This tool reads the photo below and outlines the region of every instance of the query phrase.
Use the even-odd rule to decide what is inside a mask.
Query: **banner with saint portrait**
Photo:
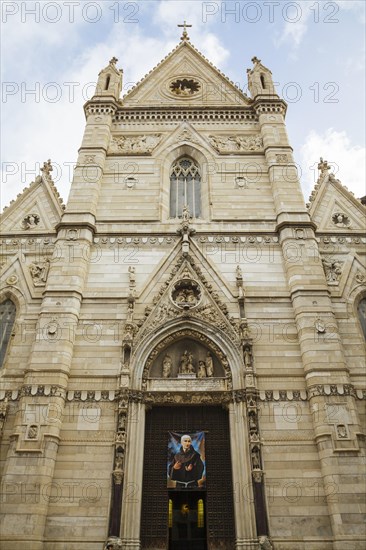
[[[201,431],[197,432],[183,433],[168,432],[168,449],[167,472],[167,487],[170,489],[198,489],[205,488],[206,482],[205,443],[205,432]]]

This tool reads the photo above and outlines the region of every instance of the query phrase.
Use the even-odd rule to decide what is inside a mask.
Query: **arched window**
[[[262,73],[260,76],[261,84],[263,89],[266,89],[265,80],[264,76]]]
[[[359,320],[362,328],[365,340],[366,340],[366,298],[363,298],[359,303],[357,308]]]
[[[16,313],[16,308],[14,303],[9,299],[7,299],[0,304],[0,367],[2,367],[4,360],[7,348],[10,338],[15,319]]]
[[[170,177],[170,218],[178,218],[182,217],[182,212],[184,205],[189,208],[190,215],[194,218],[200,217],[201,213],[201,177],[198,166],[189,158],[181,158],[172,166]]]
[[[111,78],[110,75],[107,75],[107,76],[105,84],[105,90],[107,91],[109,89],[110,81]]]

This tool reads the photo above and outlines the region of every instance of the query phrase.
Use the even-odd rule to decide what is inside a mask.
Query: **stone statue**
[[[195,373],[195,369],[193,363],[193,357],[192,353],[189,353],[188,350],[185,350],[181,358],[179,370],[180,375],[181,374],[193,374]]]
[[[172,368],[172,360],[170,356],[171,355],[166,354],[163,360],[162,367],[162,374],[163,378],[168,378],[171,376]]]
[[[205,361],[200,360],[198,364],[198,378],[205,378],[206,376],[206,366],[204,362]]]
[[[257,447],[254,447],[251,452],[252,461],[252,465],[254,469],[260,469],[260,462],[259,451]]]
[[[185,205],[182,210],[182,220],[185,221],[189,221],[191,216],[190,215],[189,209],[187,205]]]
[[[130,286],[135,286],[136,281],[135,268],[136,267],[130,266],[128,268],[129,276],[129,280]]]
[[[245,368],[249,369],[252,368],[252,358],[250,348],[249,346],[246,346],[243,353],[244,361]]]
[[[207,377],[213,377],[214,371],[213,359],[211,353],[208,351],[206,355],[205,366],[206,364],[206,373]]]

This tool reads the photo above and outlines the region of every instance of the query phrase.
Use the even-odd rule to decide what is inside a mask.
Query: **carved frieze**
[[[263,142],[262,137],[258,134],[259,135],[247,136],[243,135],[243,136],[238,135],[232,136],[225,136],[209,135],[208,137],[211,144],[218,152],[222,154],[229,153],[247,153],[255,151],[263,151]]]
[[[156,147],[162,139],[162,134],[148,134],[150,135],[126,136],[115,136],[111,140],[108,152],[116,154],[132,155],[139,154],[150,154]]]

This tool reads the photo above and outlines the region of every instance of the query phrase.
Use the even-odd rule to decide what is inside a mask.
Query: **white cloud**
[[[301,159],[302,177],[303,187],[306,200],[309,195],[313,187],[318,174],[316,167],[320,157],[322,157],[330,163],[337,178],[358,198],[366,194],[365,185],[365,170],[366,148],[353,144],[345,131],[337,131],[330,127],[325,133],[320,134],[315,131],[311,131],[308,135],[305,142],[300,151]]]

